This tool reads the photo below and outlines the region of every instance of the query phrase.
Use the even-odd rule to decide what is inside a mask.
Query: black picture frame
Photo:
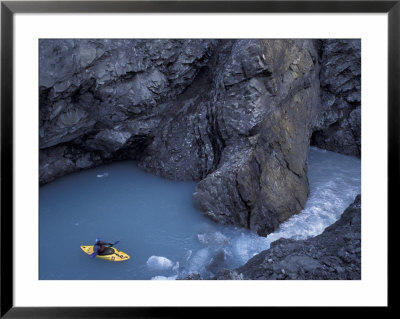
[[[10,245],[13,241],[13,53],[13,17],[15,13],[101,13],[142,12],[183,13],[200,12],[211,13],[234,12],[254,13],[258,12],[281,13],[388,13],[388,164],[388,214],[395,209],[399,177],[399,135],[400,127],[398,123],[399,118],[400,66],[400,1],[261,1],[194,1],[1,1],[1,255],[1,317],[12,318],[140,318],[148,317],[163,318],[191,317],[195,315],[201,315],[206,311],[216,316],[226,316],[226,309],[222,307],[213,308],[203,307],[194,310],[190,307],[55,307],[14,307],[13,298],[13,254]],[[235,314],[248,314],[248,308],[234,309]],[[292,308],[298,315],[309,310],[302,308]],[[390,297],[387,304],[390,306]]]

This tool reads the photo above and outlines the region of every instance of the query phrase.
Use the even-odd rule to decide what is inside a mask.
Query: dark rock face
[[[131,158],[140,159],[144,150],[152,141],[164,116],[171,120],[171,114],[176,114],[178,110],[170,110],[171,105],[167,102],[175,99],[189,87],[207,61],[217,42],[209,40],[40,40],[40,152],[41,164],[40,169],[41,183],[47,182],[70,171],[80,169],[78,154],[86,154],[86,168],[111,159]],[[62,157],[70,159],[64,167],[58,160],[45,160],[51,147],[58,147],[62,145],[64,152]],[[93,153],[97,154],[92,161]],[[101,160],[96,160],[99,155]]]
[[[322,127],[313,133],[312,144],[318,147],[348,155],[361,156],[361,40],[321,40],[321,69],[320,73],[321,91],[321,97],[322,105],[325,110],[322,118]]]
[[[193,196],[194,205],[212,219],[220,223],[237,225],[252,229],[262,236],[275,230],[280,223],[302,209],[308,196],[307,159],[309,140],[318,115],[318,95],[319,83],[318,76],[317,51],[312,41],[297,41],[265,40],[256,42],[246,41],[235,43],[224,74],[225,92],[221,102],[217,100],[217,106],[224,111],[217,119],[224,146],[218,167],[200,181]],[[247,56],[242,57],[241,52],[247,52]]]
[[[45,183],[65,174],[115,160],[135,159],[144,170],[170,179],[199,181],[193,199],[195,207],[217,222],[249,228],[261,235],[266,235],[276,229],[278,225],[303,208],[308,196],[307,159],[310,138],[318,146],[329,149],[332,145],[349,154],[358,147],[360,122],[359,71],[357,41],[318,40],[40,40],[40,183]]]
[[[40,154],[39,165],[40,165],[39,176],[40,181],[50,181],[59,176],[67,173],[71,173],[79,169],[89,168],[97,164],[99,165],[105,162],[99,154],[92,152],[84,152],[81,150],[72,146],[64,145],[60,145],[48,149],[40,150]]]
[[[323,233],[315,237],[304,240],[300,240],[280,239],[272,243],[270,249],[266,250],[255,256],[244,265],[234,270],[224,270],[218,273],[213,279],[221,280],[232,279],[270,280],[274,279],[297,280],[306,280],[310,279],[315,280],[333,280],[337,279],[352,280],[361,280],[361,195],[358,195],[355,200],[343,213],[340,219],[332,225],[326,228]],[[201,279],[198,277],[192,276],[192,279]]]

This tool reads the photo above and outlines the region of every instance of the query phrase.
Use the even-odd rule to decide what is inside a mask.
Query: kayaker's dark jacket
[[[94,245],[94,251],[101,252],[103,252],[105,248],[105,246],[109,246],[109,247],[113,245],[110,243],[106,243],[100,240],[101,241],[97,241]]]

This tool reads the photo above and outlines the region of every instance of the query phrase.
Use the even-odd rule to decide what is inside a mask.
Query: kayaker
[[[106,255],[110,253],[106,251],[111,249],[107,249],[119,243],[119,241],[117,241],[114,243],[107,243],[103,241],[99,238],[96,238],[96,241],[94,245],[93,246],[93,253],[91,254],[90,255],[91,258],[95,258],[97,255],[101,255],[105,254]]]
[[[100,254],[101,255],[104,251],[106,247],[112,247],[113,245],[114,244],[103,242],[100,238],[96,238],[96,241],[93,248],[94,252],[96,252],[96,254]]]

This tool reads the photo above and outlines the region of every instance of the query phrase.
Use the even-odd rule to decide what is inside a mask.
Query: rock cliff
[[[193,180],[199,182],[193,197],[194,206],[216,222],[249,228],[261,235],[266,235],[276,229],[278,225],[303,208],[308,196],[307,157],[310,141],[319,147],[360,156],[360,40],[210,40],[185,39],[173,40],[89,40],[40,40],[39,116],[40,160],[39,175],[41,185],[65,174],[116,160],[127,159],[137,160],[141,168],[163,177],[178,180]]]
[[[321,102],[325,111],[321,117],[322,124],[321,129],[315,131],[312,138],[312,144],[318,147],[348,155],[361,157],[361,41],[353,40],[321,40],[320,46],[321,62],[320,82],[321,84]]]

